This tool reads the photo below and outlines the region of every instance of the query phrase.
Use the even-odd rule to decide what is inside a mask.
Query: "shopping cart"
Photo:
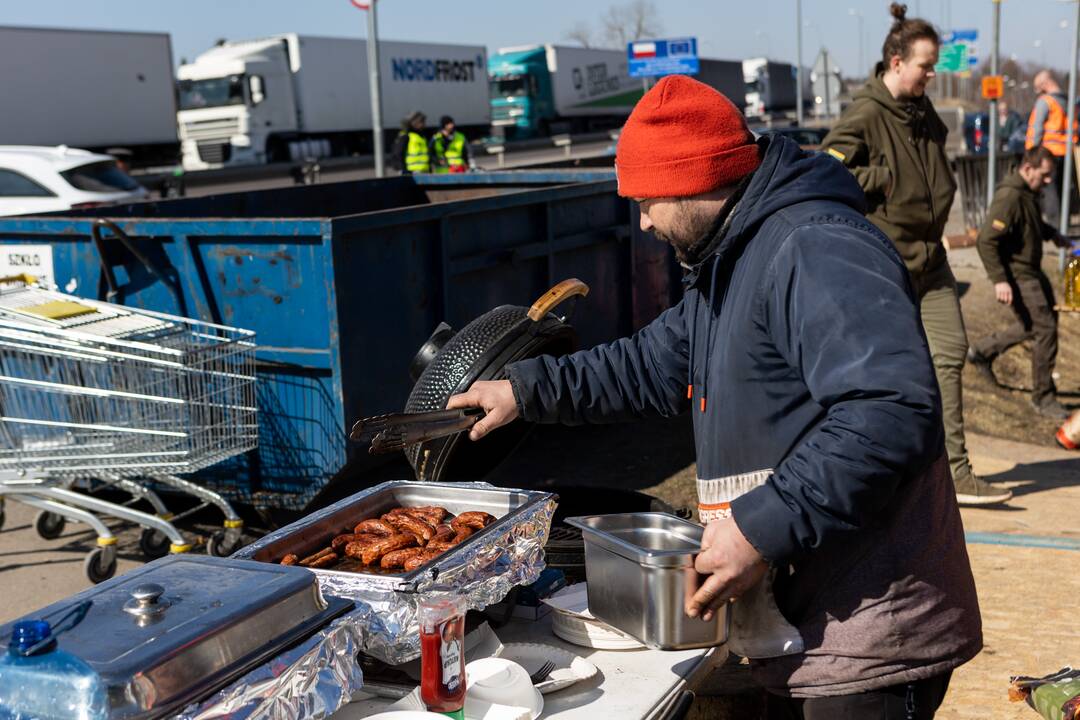
[[[29,277],[0,279],[0,504],[5,496],[40,509],[34,525],[42,537],[58,537],[66,520],[89,523],[98,534],[98,547],[86,559],[87,576],[97,583],[115,572],[115,538],[95,516],[111,516],[143,526],[139,545],[148,556],[187,551],[191,547],[173,523],[184,516],[213,504],[225,515],[223,528],[207,542],[210,554],[228,555],[240,545],[242,521],[223,497],[182,477],[254,448],[257,438],[253,332],[77,298],[34,285]],[[200,503],[175,518],[146,481],[195,496]],[[94,494],[104,487],[129,493],[129,503],[112,502]],[[130,507],[141,499],[152,506],[154,515]]]

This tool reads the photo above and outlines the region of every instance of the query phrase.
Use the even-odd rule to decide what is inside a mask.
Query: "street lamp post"
[[[987,197],[987,208],[991,206],[996,185],[998,146],[998,99],[994,98],[990,100],[989,115],[989,145],[988,168]],[[1000,17],[1001,0],[993,0],[993,38],[991,50],[991,75],[995,76],[999,74]]]
[[[858,45],[859,73],[867,72],[864,53],[864,15],[862,11],[854,8],[849,8],[849,15],[854,16],[858,24]]]
[[[1070,204],[1072,184],[1074,134],[1072,130],[1076,119],[1077,72],[1078,50],[1080,43],[1080,2],[1077,1],[1070,61],[1067,132],[1066,150],[1062,188],[1061,210],[1059,224],[1059,232],[1063,235],[1067,233],[1069,227],[1071,211]],[[1064,253],[1062,250],[1062,261]]]
[[[802,0],[796,0],[797,39],[796,90],[796,100],[797,106],[796,110],[797,120],[797,124],[801,127],[804,123],[803,96],[802,37]]]

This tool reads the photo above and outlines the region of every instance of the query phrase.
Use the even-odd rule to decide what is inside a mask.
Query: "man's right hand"
[[[467,392],[449,397],[446,409],[480,407],[486,415],[472,427],[469,436],[471,440],[479,440],[493,430],[511,422],[519,416],[518,408],[511,384],[507,379],[497,381],[476,381]]]
[[[1003,304],[1011,305],[1013,301],[1013,293],[1011,285],[1007,282],[997,282],[994,286],[995,293],[997,301]]]

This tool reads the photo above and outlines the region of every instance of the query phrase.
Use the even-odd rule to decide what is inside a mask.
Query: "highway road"
[[[547,163],[563,163],[576,160],[596,162],[603,162],[602,158],[609,157],[614,160],[615,140],[605,139],[587,141],[573,144],[567,147],[546,147],[534,149],[526,149],[504,154],[501,165],[497,154],[476,153],[477,164],[484,170],[507,169],[542,166]],[[184,195],[188,197],[198,197],[223,193],[244,192],[293,186],[298,182],[284,169],[278,172],[272,172],[268,167],[265,177],[238,177],[234,179],[214,180],[207,182],[199,178],[199,173],[193,173],[187,176]],[[375,174],[370,158],[334,159],[321,165],[318,177],[319,184],[374,178]],[[256,175],[261,169],[254,169]],[[393,175],[397,172],[387,171]]]

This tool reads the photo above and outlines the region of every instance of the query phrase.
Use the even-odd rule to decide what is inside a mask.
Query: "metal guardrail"
[[[987,182],[989,163],[987,155],[964,155],[953,158],[953,168],[959,184],[965,229],[970,233],[976,233],[985,221],[987,210]],[[1020,155],[1003,154],[997,157],[996,176],[999,182],[1016,169],[1021,159]]]
[[[365,155],[225,168],[187,172],[176,170],[144,173],[135,176],[139,182],[161,198],[185,197],[189,188],[235,183],[291,179],[295,185],[309,185],[319,183],[323,174],[373,168],[373,156]],[[478,155],[497,156],[496,167],[500,169],[507,167],[506,154],[562,147],[564,158],[571,158],[574,145],[608,140],[617,141],[620,130],[572,135],[567,134],[535,139],[495,144],[473,143],[473,150]]]

